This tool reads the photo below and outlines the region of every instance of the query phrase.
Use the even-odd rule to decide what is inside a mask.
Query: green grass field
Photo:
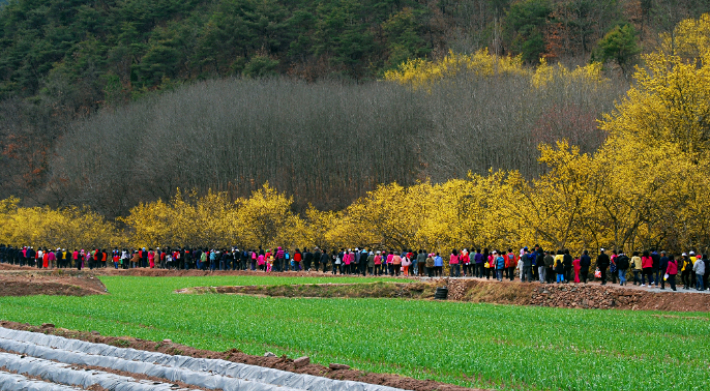
[[[710,315],[706,313],[668,313],[559,309],[391,299],[305,299],[263,298],[221,295],[179,295],[171,293],[176,289],[193,286],[246,285],[333,282],[325,278],[238,277],[189,277],[167,278],[135,277],[102,277],[112,295],[83,297],[0,297],[0,319],[37,324],[48,322],[70,329],[96,330],[104,335],[129,336],[158,341],[166,338],[198,348],[222,351],[234,347],[251,354],[262,355],[266,350],[292,357],[307,355],[317,363],[339,362],[365,371],[395,373],[420,378],[427,378],[466,386],[532,390],[710,390]],[[339,283],[372,281],[372,279],[338,279]]]

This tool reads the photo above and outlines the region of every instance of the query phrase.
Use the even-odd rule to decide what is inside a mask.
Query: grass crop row
[[[616,390],[705,390],[710,382],[710,315],[702,313],[664,313],[621,311],[580,310],[391,299],[304,299],[266,298],[226,295],[180,295],[172,293],[175,289],[194,286],[245,285],[333,282],[331,278],[223,277],[160,278],[140,277],[102,277],[112,295],[83,297],[0,297],[0,319],[37,324],[48,322],[71,329],[96,330],[105,335],[126,335],[158,341],[166,338],[194,347],[220,351],[235,347],[247,353],[261,355],[267,350],[292,357],[305,354],[318,363],[340,362],[366,371],[396,373],[469,386],[507,389]],[[368,282],[372,279],[338,279],[337,283]]]

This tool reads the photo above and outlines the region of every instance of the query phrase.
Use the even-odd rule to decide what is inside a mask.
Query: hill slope
[[[355,79],[371,78],[409,58],[441,55],[450,49],[464,52],[486,47],[500,54],[521,54],[531,62],[542,56],[555,58],[588,57],[600,37],[617,25],[630,22],[643,32],[639,37],[654,36],[657,31],[672,28],[678,20],[710,11],[710,2],[699,0],[337,0],[106,0],[99,1],[77,0],[14,0],[0,11],[0,97],[31,96],[43,91],[52,95],[60,88],[64,96],[90,107],[101,101],[120,101],[148,89],[169,87],[176,81],[240,74],[254,76],[276,73],[295,75],[309,80],[335,74]]]

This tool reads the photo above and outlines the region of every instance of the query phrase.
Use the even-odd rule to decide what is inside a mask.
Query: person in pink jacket
[[[374,271],[374,275],[381,275],[382,273],[382,259],[381,252],[377,250],[374,260],[374,266],[375,264]]]
[[[387,255],[386,260],[387,267],[386,265],[387,270],[389,273],[389,275],[393,275],[395,273],[394,272],[392,264],[394,256],[393,252],[390,250]]]
[[[450,257],[449,263],[450,269],[450,277],[460,277],[460,260],[458,252],[456,249],[453,249],[451,254]]]
[[[347,250],[344,254],[343,259],[344,269],[346,274],[351,274],[351,265],[352,261],[351,254],[352,256],[351,250]]]

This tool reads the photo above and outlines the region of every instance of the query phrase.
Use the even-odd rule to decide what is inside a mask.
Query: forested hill
[[[605,138],[595,126],[602,113],[609,112],[628,86],[628,72],[639,51],[653,51],[659,43],[659,33],[671,33],[678,22],[710,11],[709,0],[10,0],[0,8],[0,198],[19,196],[28,205],[88,205],[111,217],[121,215],[138,202],[171,196],[176,187],[229,190],[240,196],[268,181],[279,190],[294,194],[297,205],[341,208],[380,183],[412,184],[421,179],[443,180],[496,169],[515,169],[530,177],[539,174],[537,142],[565,137],[578,142],[584,152],[595,150]],[[458,79],[453,91],[439,86],[425,96],[391,82],[375,82],[408,59],[429,58],[437,62],[476,52],[476,58],[518,64],[508,78]],[[575,81],[572,89],[562,79],[541,90],[530,76],[542,58],[567,64],[570,70],[593,59],[609,60],[604,71],[614,82],[590,89]],[[255,80],[268,75],[283,75],[273,80]],[[235,164],[235,153],[246,157]]]
[[[522,54],[527,61],[536,62],[540,57],[589,59],[598,40],[617,25],[632,24],[639,31],[638,40],[657,36],[657,32],[669,30],[683,17],[696,17],[710,8],[708,0],[282,0],[10,0],[0,11],[0,98],[19,96],[26,97],[59,90],[76,105],[89,110],[104,101],[126,101],[134,94],[153,89],[170,87],[177,81],[210,78],[214,76],[284,74],[312,80],[328,75],[358,80],[374,78],[408,58],[439,56],[451,49],[457,52],[467,52],[486,47],[499,54]]]

